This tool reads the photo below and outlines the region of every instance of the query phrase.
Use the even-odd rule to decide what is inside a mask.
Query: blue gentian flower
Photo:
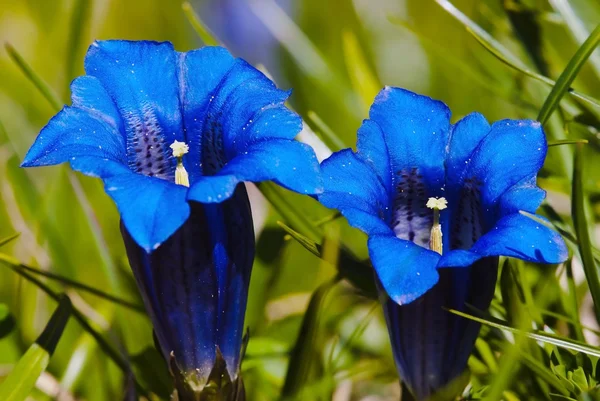
[[[184,53],[176,52],[171,44],[145,41],[136,42],[115,40],[94,42],[89,49],[85,61],[86,74],[72,82],[72,105],[64,107],[42,130],[22,164],[26,167],[52,165],[68,161],[73,169],[103,179],[106,191],[116,203],[122,219],[122,231],[131,265],[165,359],[174,361],[187,380],[200,387],[205,383],[216,360],[222,357],[231,380],[236,378],[239,367],[244,315],[255,244],[249,200],[242,182],[271,180],[291,190],[305,194],[318,194],[322,188],[319,166],[312,148],[294,140],[302,126],[301,118],[283,105],[290,92],[280,90],[264,75],[241,59],[235,59],[222,47],[208,47]]]
[[[491,125],[478,113],[469,114],[454,125],[450,124],[450,111],[444,103],[398,88],[386,87],[377,96],[370,110],[370,119],[364,121],[358,132],[357,151],[341,150],[322,163],[325,190],[318,198],[326,206],[338,209],[351,224],[368,234],[369,254],[383,293],[387,295],[384,308],[395,358],[401,376],[420,401],[457,376],[464,368],[479,330],[478,325],[450,314],[441,308],[465,309],[465,302],[483,310],[488,307],[494,292],[499,254],[539,263],[559,263],[567,258],[566,245],[558,234],[520,211],[535,213],[546,193],[536,186],[536,176],[545,159],[547,146],[540,122],[525,120],[502,120]]]

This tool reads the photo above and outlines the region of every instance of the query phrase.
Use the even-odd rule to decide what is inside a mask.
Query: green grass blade
[[[1,239],[0,240],[0,247],[1,247],[11,242],[16,239],[20,236],[20,233],[16,233],[8,237]]]
[[[93,5],[91,0],[76,0],[73,5],[73,7],[70,22],[70,28],[68,36],[66,71],[66,77],[69,82],[75,77],[76,66],[80,62],[78,58],[82,46],[83,39],[87,41],[87,37],[84,33],[84,30],[89,26],[89,22]],[[68,98],[70,94],[70,86],[66,85],[66,98]]]
[[[219,42],[206,26],[194,10],[191,4],[187,1],[182,4],[182,9],[187,19],[191,25],[194,30],[200,38],[205,45],[210,46],[218,46]]]
[[[52,280],[58,281],[65,285],[91,294],[116,304],[144,314],[146,313],[144,307],[121,298],[112,295],[98,289],[79,282],[60,275],[40,270],[24,264],[17,265],[17,267],[33,274],[40,275]]]
[[[71,302],[67,296],[63,295],[59,297],[59,303],[57,308],[42,333],[36,341],[27,351],[0,386],[0,399],[4,401],[25,401],[33,389],[38,378],[46,369],[57,344],[61,337],[72,310]]]
[[[512,327],[498,319],[488,319],[479,317],[453,309],[448,309],[448,311],[459,316],[478,322],[482,324],[528,338],[550,344],[577,352],[581,352],[593,356],[600,357],[600,348],[596,347],[580,342],[548,333],[533,331],[534,332],[520,330]]]
[[[286,398],[291,397],[299,393],[311,379],[311,372],[313,369],[313,365],[320,357],[316,351],[319,345],[319,325],[320,317],[324,304],[327,295],[333,286],[340,280],[337,277],[332,280],[326,282],[322,284],[316,289],[312,295],[306,312],[294,347],[291,353],[287,373],[281,395],[282,398]]]
[[[499,42],[495,41],[491,43],[468,26],[466,29],[476,40],[480,44],[491,54],[504,64],[518,71],[551,87],[555,86],[556,81],[531,70],[517,58],[505,49],[496,47]],[[596,107],[600,107],[600,101],[594,98],[576,91],[571,88],[568,88],[567,92],[574,97],[586,102]]]
[[[58,111],[62,108],[63,104],[55,93],[50,87],[29,65],[13,46],[9,43],[5,43],[5,47],[8,54],[11,59],[28,79],[35,86],[54,109]]]
[[[323,136],[323,140],[330,149],[335,150],[333,151],[343,149],[348,147],[333,131],[314,111],[308,111],[307,115],[308,119],[312,122],[317,129]]]
[[[550,147],[555,146],[559,146],[569,144],[588,144],[589,142],[588,140],[584,139],[576,139],[572,140],[560,140],[548,142],[547,146]]]
[[[579,48],[569,62],[566,67],[557,80],[555,85],[546,99],[538,115],[538,120],[544,125],[552,113],[558,106],[561,99],[568,90],[570,86],[578,74],[581,68],[600,42],[600,25],[598,25],[583,44]]]
[[[352,86],[355,92],[359,94],[366,114],[376,95],[383,87],[369,65],[356,36],[353,32],[347,31],[343,33],[343,43],[344,59],[350,78]]]
[[[351,255],[342,248],[341,248],[337,267],[340,274],[345,278],[352,282],[355,287],[359,289],[367,296],[373,298],[377,298],[377,292],[374,281],[371,277],[373,274],[369,266],[365,263],[358,261]],[[284,229],[290,236],[306,249],[314,255],[324,260],[322,246],[309,238],[303,235],[281,222],[277,224]]]
[[[592,241],[590,237],[588,219],[586,215],[586,197],[583,186],[583,170],[584,166],[583,155],[583,145],[578,144],[575,152],[574,169],[572,183],[572,215],[577,241],[579,251],[583,267],[594,305],[595,316],[598,322],[600,322],[600,281],[596,264],[594,258]]]
[[[3,303],[0,303],[0,339],[1,339],[8,335],[14,328],[16,323],[14,317],[10,311],[7,305]]]
[[[523,352],[521,355],[521,362],[536,375],[536,377],[546,382],[561,394],[566,396],[569,395],[569,392],[560,381],[553,372],[535,358],[531,356],[527,353]]]
[[[105,340],[99,332],[95,330],[87,320],[83,313],[76,308],[72,307],[72,317],[80,324],[84,331],[91,335],[98,344],[100,348],[122,371],[127,378],[132,374],[130,364],[114,349],[112,345]],[[20,263],[17,260],[16,264],[13,258],[7,255],[0,254],[0,263],[2,263],[47,294],[51,298],[58,302],[60,301],[61,295],[57,293],[41,281],[18,267]],[[136,386],[143,395],[147,393],[136,381]]]

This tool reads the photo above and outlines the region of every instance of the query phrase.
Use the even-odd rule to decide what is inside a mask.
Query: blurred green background
[[[83,73],[83,60],[88,45],[97,38],[170,40],[183,52],[203,45],[178,0],[0,0],[0,41],[10,45],[0,51],[0,240],[18,232],[21,236],[0,248],[0,382],[43,330],[57,305],[46,293],[8,267],[7,254],[24,264],[64,277],[58,281],[34,274],[54,291],[68,293],[74,306],[120,357],[126,369],[119,368],[97,341],[72,318],[45,373],[40,377],[30,397],[34,400],[117,400],[132,394],[132,377],[124,372],[131,368],[150,397],[168,399],[170,380],[158,353],[154,350],[150,322],[143,313],[76,288],[64,278],[99,289],[136,305],[141,305],[119,235],[119,215],[98,180],[74,173],[66,166],[27,170],[18,167],[29,146],[56,109],[33,83],[39,77],[63,103],[69,103],[69,81]],[[454,9],[445,0],[304,0],[277,2],[270,0],[194,1],[191,6],[222,44],[271,75],[281,88],[294,88],[290,103],[306,120],[306,131],[299,137],[316,146],[319,155],[355,144],[356,132],[378,90],[384,85],[400,86],[445,101],[453,111],[453,121],[476,109],[491,121],[503,118],[536,118],[551,87],[513,66],[556,80],[574,54],[600,20],[600,3],[596,0],[453,0]],[[313,201],[281,191],[274,194],[285,200],[274,209],[255,187],[251,190],[258,244],[246,321],[252,335],[243,367],[249,400],[278,400],[283,387],[286,400],[395,400],[401,394],[379,305],[343,280],[322,296],[343,257],[339,249],[350,249],[356,259],[366,259],[365,237]],[[588,348],[577,354],[560,352],[551,342],[517,341],[510,332],[485,328],[469,366],[473,374],[464,396],[473,400],[485,393],[491,399],[593,399],[597,374],[594,354],[598,324],[581,265],[577,258],[566,266],[536,266],[514,261],[504,266],[491,313],[515,327],[541,330],[588,343]],[[586,226],[593,231],[600,209],[599,104],[567,95],[545,126],[549,140],[585,139],[582,199],[590,205]],[[539,183],[550,192],[543,213],[565,233],[582,242],[570,219],[574,145],[551,147]],[[598,49],[587,61],[572,85],[577,91],[600,99],[600,53]],[[289,237],[276,222],[282,221],[324,246],[320,259]],[[509,64],[503,62],[477,41],[465,16],[481,27]],[[9,54],[13,48],[36,73],[33,82]],[[299,367],[286,377],[290,356]],[[598,259],[597,248],[587,247]],[[311,313],[305,314],[312,295]],[[579,249],[569,241],[576,257]]]

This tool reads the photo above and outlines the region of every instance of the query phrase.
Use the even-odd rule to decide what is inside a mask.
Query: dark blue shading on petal
[[[88,76],[95,77],[102,85],[114,102],[121,116],[127,141],[127,162],[132,171],[145,175],[173,181],[176,162],[169,147],[175,140],[185,141],[179,97],[178,57],[171,43],[163,42],[110,40],[94,42],[89,48],[85,61],[85,69]]]
[[[194,375],[199,383],[205,383],[215,361],[217,346],[222,351],[231,378],[237,377],[248,288],[254,253],[254,235],[249,203],[245,188],[241,184],[231,198],[219,204],[204,205],[192,202],[190,218],[166,241],[153,252],[149,254],[139,247],[122,225],[122,231],[130,263],[152,320],[163,354],[167,360],[172,351],[178,365],[186,375]]]
[[[279,89],[262,73],[241,59],[234,59],[215,48],[209,48],[182,55],[180,80],[186,137],[190,145],[190,152],[184,160],[190,174],[191,187],[189,199],[206,203],[220,202],[231,196],[238,183],[245,181],[256,182],[270,180],[296,192],[313,195],[322,191],[319,165],[313,150],[308,146],[293,140],[302,128],[302,122],[299,116],[286,108],[284,103],[291,93]],[[219,80],[213,75],[209,84],[199,86],[194,83],[203,78],[190,72],[192,68],[212,64],[211,56],[215,58],[217,69],[223,74]]]
[[[497,276],[498,258],[483,259],[471,266],[463,269],[440,269],[438,283],[421,297],[406,305],[400,305],[388,298],[383,305],[394,356],[401,378],[418,400],[425,400],[461,374],[466,369],[467,361],[479,332],[480,324],[450,313],[446,309],[465,311],[467,303],[481,310],[487,310],[493,297]]]

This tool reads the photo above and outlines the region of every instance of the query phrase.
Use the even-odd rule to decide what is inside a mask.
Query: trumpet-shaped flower
[[[322,163],[325,190],[318,198],[326,206],[340,210],[351,224],[368,234],[369,254],[381,287],[389,297],[384,308],[397,365],[402,377],[419,399],[424,399],[463,370],[479,329],[477,325],[452,316],[441,308],[464,309],[465,302],[486,310],[493,295],[499,254],[533,262],[558,264],[567,258],[566,245],[557,233],[521,212],[534,213],[546,194],[536,184],[536,176],[544,161],[547,148],[544,132],[538,122],[526,120],[503,120],[490,125],[482,115],[474,113],[451,125],[449,109],[443,103],[399,88],[386,87],[377,96],[370,110],[370,119],[364,121],[358,132],[357,151],[345,150],[336,153]]]
[[[173,358],[186,376],[192,375],[201,383],[206,380],[220,349],[231,377],[237,376],[245,307],[254,251],[254,236],[247,194],[241,182],[271,180],[298,193],[317,194],[322,186],[318,163],[311,148],[294,140],[302,125],[301,118],[283,105],[290,93],[279,89],[264,75],[241,59],[235,59],[222,47],[208,47],[184,53],[176,52],[170,43],[117,41],[100,41],[91,45],[85,60],[86,75],[75,79],[71,85],[72,104],[63,108],[42,130],[23,162],[24,167],[41,166],[69,162],[73,169],[101,178],[119,210],[129,258],[165,358]]]

